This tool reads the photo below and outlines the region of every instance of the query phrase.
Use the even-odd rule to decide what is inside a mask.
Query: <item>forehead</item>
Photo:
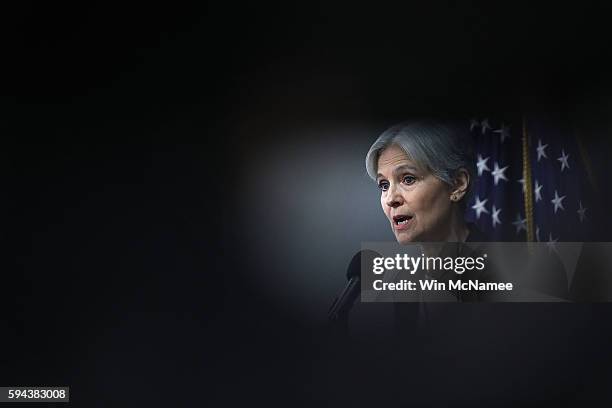
[[[415,169],[419,167],[406,153],[402,148],[395,144],[393,144],[381,151],[378,160],[378,171],[382,173],[386,170],[390,170],[391,171],[395,168],[399,166],[410,166],[415,168]]]

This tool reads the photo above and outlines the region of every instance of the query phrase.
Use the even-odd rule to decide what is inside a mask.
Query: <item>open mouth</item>
[[[412,218],[412,216],[404,215],[397,215],[393,217],[393,221],[396,226],[399,226],[407,224]]]

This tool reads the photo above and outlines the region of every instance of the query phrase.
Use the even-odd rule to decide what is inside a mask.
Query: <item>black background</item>
[[[610,127],[609,30],[610,7],[601,2],[587,5],[454,2],[443,4],[420,2],[389,5],[378,2],[351,4],[166,3],[18,3],[3,11],[2,163],[4,184],[2,240],[10,263],[3,271],[2,383],[6,385],[71,385],[74,406],[161,405],[208,406],[263,403],[289,405],[387,401],[426,403],[539,405],[550,400],[609,402],[611,325],[609,305],[491,305],[488,330],[500,333],[494,340],[472,331],[474,343],[460,353],[432,351],[407,369],[369,354],[371,344],[355,349],[348,362],[328,350],[323,332],[248,286],[249,262],[239,255],[246,243],[240,229],[252,198],[241,195],[243,163],[248,154],[256,154],[259,140],[272,137],[267,131],[277,125],[358,119],[391,123],[408,115],[442,113],[459,116],[485,112],[563,111],[590,128],[594,137],[606,137]]]

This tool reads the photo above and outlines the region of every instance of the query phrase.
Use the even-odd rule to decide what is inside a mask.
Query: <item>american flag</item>
[[[586,147],[563,120],[552,116],[518,118],[508,121],[485,118],[473,118],[469,124],[470,132],[475,141],[477,161],[477,180],[474,192],[468,204],[466,218],[477,225],[492,241],[523,241],[530,240],[549,243],[552,247],[559,241],[588,241],[596,220],[596,202],[594,195],[595,186]]]

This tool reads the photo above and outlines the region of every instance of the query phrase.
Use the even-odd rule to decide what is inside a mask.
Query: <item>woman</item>
[[[369,175],[379,186],[381,205],[397,241],[402,245],[418,243],[426,256],[457,257],[478,257],[480,248],[462,244],[469,241],[482,242],[487,240],[473,225],[466,223],[464,215],[476,174],[473,144],[467,127],[450,122],[412,121],[396,125],[387,130],[373,143],[366,156],[366,168]],[[410,292],[410,300],[403,302],[395,301],[393,305],[394,329],[401,335],[409,336],[417,322],[429,326],[431,322],[446,322],[441,316],[450,316],[455,312],[439,303],[431,304],[430,300],[449,302],[473,302],[488,299],[490,294],[482,292],[452,290],[441,293]],[[444,282],[457,279],[491,281],[492,269],[489,264],[484,270],[464,273],[458,276],[453,270],[417,271],[415,275],[404,270],[395,275],[394,281],[429,279]],[[352,322],[366,326],[370,323],[375,327],[370,318],[361,319],[372,306],[358,302]]]
[[[422,243],[421,247],[426,256],[459,257],[478,257],[482,248],[461,244],[465,242],[482,242],[487,240],[473,224],[466,223],[464,216],[469,197],[476,177],[473,143],[467,127],[450,122],[418,121],[409,121],[394,126],[387,130],[373,143],[366,156],[366,168],[369,175],[377,184],[381,192],[381,205],[399,244]],[[458,275],[452,270],[438,270],[417,273],[424,278],[444,282],[457,279],[489,282],[496,281],[497,272],[490,264],[484,270],[475,270]],[[421,294],[421,301],[435,300],[452,301],[471,301],[494,300],[491,292],[464,291],[454,290],[442,293],[430,291]]]
[[[471,141],[467,130],[455,124],[426,121],[413,121],[399,124],[388,129],[374,142],[366,156],[366,168],[370,177],[376,181],[381,191],[381,205],[398,242],[402,244],[413,242],[459,242],[483,240],[481,235],[473,226],[466,223],[464,217],[467,200],[475,178],[475,160]]]

